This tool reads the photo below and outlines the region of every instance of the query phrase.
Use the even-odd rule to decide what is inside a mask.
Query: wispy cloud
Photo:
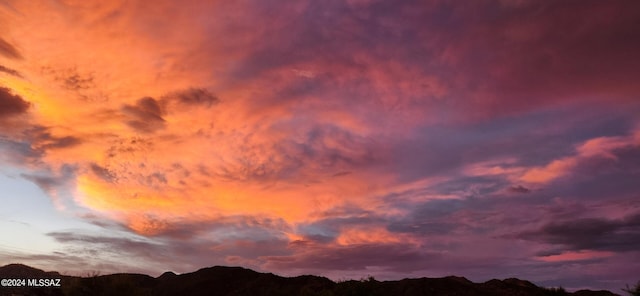
[[[0,39],[0,55],[1,55],[8,58],[15,59],[22,59],[22,56],[18,50],[12,44],[1,38]]]
[[[16,77],[23,78],[22,74],[16,70],[6,67],[2,65],[0,65],[0,72],[6,73],[7,74],[12,75]]]

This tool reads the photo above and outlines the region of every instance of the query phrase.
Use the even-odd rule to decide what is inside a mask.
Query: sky
[[[608,289],[617,292],[640,279],[640,45],[640,1],[567,0],[555,1],[503,0],[453,1],[306,0],[168,1],[0,0],[0,247],[0,264],[19,263],[75,275],[139,272],[157,276],[168,270],[181,273],[216,265],[239,266],[286,276],[315,273],[336,280],[373,276],[380,280],[458,275],[476,282],[516,277],[549,287]]]

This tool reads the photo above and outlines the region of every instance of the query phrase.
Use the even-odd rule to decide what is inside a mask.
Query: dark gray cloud
[[[49,150],[73,147],[82,143],[82,139],[72,136],[54,136],[51,132],[50,128],[39,125],[33,125],[26,122],[20,122],[14,123],[8,121],[7,129],[3,131],[4,135],[0,133],[0,149],[3,155],[0,158],[9,163],[42,165],[42,157],[46,155]],[[37,178],[32,180],[37,184],[46,181],[42,180],[38,181]],[[42,185],[43,190],[47,191]]]
[[[0,72],[3,72],[7,74],[21,78],[23,78],[22,74],[16,70],[6,67],[2,65],[0,65]]]
[[[70,90],[76,91],[90,88],[95,86],[94,83],[94,78],[92,75],[84,76],[77,73],[74,73],[59,79],[63,82],[64,87]]]
[[[327,246],[311,244],[302,244],[298,242],[291,245],[292,248],[297,248],[300,252],[293,256],[265,256],[261,259],[266,260],[265,267],[280,270],[286,270],[295,268],[302,269],[325,270],[366,270],[370,265],[389,270],[390,269],[404,272],[423,269],[434,259],[440,257],[438,254],[427,252],[406,244],[363,244],[343,246]]]
[[[95,236],[85,235],[69,232],[53,232],[46,234],[61,243],[66,243],[79,242],[83,244],[101,244],[115,247],[115,250],[122,250],[141,251],[146,249],[151,251],[152,250],[158,250],[158,245],[143,241],[138,241],[126,238],[118,237]]]
[[[0,150],[2,151],[2,155],[0,155],[0,159],[1,159],[10,163],[20,164],[22,165],[26,163],[34,163],[38,161],[43,154],[42,150],[34,149],[31,143],[24,141],[19,141],[4,137],[0,136]]]
[[[472,202],[465,200],[445,199],[447,200],[435,200],[412,206],[413,209],[408,216],[399,217],[389,222],[387,229],[392,232],[411,233],[422,236],[450,234],[465,226],[461,221],[457,221],[453,216],[456,212],[467,209]]]
[[[93,73],[80,73],[76,67],[64,68],[55,68],[48,66],[46,66],[41,68],[42,73],[49,75],[64,88],[71,91],[78,92],[94,88],[96,87],[95,83],[95,79]]]
[[[42,176],[36,175],[22,174],[21,176],[26,179],[34,183],[44,190],[45,192],[49,192],[52,188],[59,186],[62,184],[58,179],[50,176]]]
[[[221,100],[206,89],[202,88],[191,88],[189,89],[175,92],[163,97],[161,100],[175,100],[182,104],[191,105],[198,105],[208,107],[210,107]]]
[[[448,235],[465,236],[470,235],[499,236],[514,229],[520,229],[538,221],[550,213],[546,206],[554,197],[553,192],[537,191],[531,192],[524,198],[514,196],[510,191],[504,189],[509,182],[499,177],[461,177],[431,185],[425,188],[418,188],[390,194],[383,197],[388,207],[394,208],[406,214],[386,218],[386,227],[389,232],[410,234],[424,238]]]
[[[94,174],[105,181],[111,183],[115,182],[117,180],[117,176],[112,172],[106,168],[94,163],[92,163],[89,167]]]
[[[50,149],[61,149],[73,147],[81,144],[83,139],[73,136],[54,136],[52,133],[50,128],[44,126],[36,125],[26,129],[23,133],[33,144],[34,147],[45,152]]]
[[[136,101],[134,105],[124,105],[121,110],[128,118],[126,122],[127,125],[137,131],[143,133],[152,133],[160,129],[164,128],[165,122],[162,116],[164,114],[158,101],[150,97],[145,97]]]
[[[4,39],[0,38],[0,55],[4,56],[8,58],[17,59],[22,59],[22,56],[16,48],[12,45],[6,41]]]
[[[78,217],[89,223],[100,227],[106,230],[115,230],[119,231],[126,230],[130,230],[126,226],[119,222],[107,219],[103,216],[99,215],[89,212],[83,214],[79,214]]]
[[[110,146],[106,149],[106,153],[109,158],[117,157],[121,154],[128,154],[140,152],[150,148],[153,144],[150,140],[143,137],[136,136],[132,137],[121,137],[113,135],[110,142]]]
[[[525,187],[521,185],[514,185],[516,186],[511,186],[507,189],[511,192],[516,193],[527,193],[531,192],[531,189]]]
[[[75,168],[70,165],[64,165],[61,169],[59,174],[55,175],[50,173],[43,174],[29,173],[30,174],[25,173],[21,174],[22,177],[34,183],[45,192],[49,194],[58,188],[66,184],[74,177],[75,172]]]
[[[164,173],[158,172],[156,172],[149,175],[145,178],[146,180],[147,186],[152,186],[155,184],[159,183],[166,184],[167,182],[166,176]]]
[[[50,142],[44,145],[43,148],[48,149],[59,149],[71,147],[78,145],[82,143],[81,139],[74,136],[65,136],[63,137],[55,138]]]
[[[331,175],[333,177],[339,177],[349,175],[353,173],[349,171],[340,171],[342,172],[338,172]]]
[[[144,97],[138,100],[133,104],[127,104],[122,107],[121,111],[126,117],[125,123],[130,127],[139,132],[144,133],[151,133],[164,128],[166,123],[163,116],[185,106],[197,106],[210,107],[220,102],[219,98],[215,96],[207,90],[203,88],[192,88],[170,93],[157,99],[152,97]],[[93,80],[89,80],[88,83]]]
[[[48,76],[52,79],[62,88],[66,89],[69,93],[74,95],[76,99],[86,102],[102,102],[110,100],[109,94],[99,87],[94,72],[80,70],[76,67],[58,68],[50,66],[45,66],[40,69],[42,74]]]
[[[560,221],[548,223],[537,230],[517,234],[516,237],[523,239],[557,245],[562,245],[571,250],[598,250],[620,252],[636,251],[640,249],[640,212],[621,219],[593,218],[584,218]]]
[[[8,117],[22,114],[26,113],[31,105],[32,104],[25,100],[21,96],[12,93],[11,89],[0,86],[0,120]]]

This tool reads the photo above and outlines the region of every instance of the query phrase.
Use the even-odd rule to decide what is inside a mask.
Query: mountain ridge
[[[481,283],[475,283],[463,277],[453,276],[438,278],[408,278],[392,281],[378,281],[373,278],[335,282],[325,277],[310,275],[302,275],[294,277],[284,277],[269,273],[263,273],[241,267],[217,266],[202,268],[194,272],[179,274],[168,271],[155,278],[145,274],[123,273],[82,277],[62,275],[56,271],[48,272],[22,264],[11,264],[0,267],[0,279],[20,278],[37,279],[60,279],[60,287],[0,287],[0,296],[9,295],[35,295],[39,296],[78,295],[217,295],[225,296],[254,295],[315,295],[320,296],[343,295],[398,295],[471,296],[534,296],[557,295],[590,296],[612,296],[619,295],[605,290],[596,291],[582,290],[567,293],[564,289],[539,287],[528,281],[515,278],[509,278],[502,280],[494,279]]]

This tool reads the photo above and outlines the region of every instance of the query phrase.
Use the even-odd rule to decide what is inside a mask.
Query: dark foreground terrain
[[[372,278],[359,281],[352,280],[336,283],[326,278],[310,275],[287,278],[268,273],[261,273],[238,267],[224,267],[218,266],[199,270],[195,272],[178,275],[168,272],[156,278],[139,274],[118,274],[87,277],[64,276],[56,272],[47,272],[20,264],[12,264],[0,267],[0,279],[25,279],[25,282],[3,282],[4,287],[0,286],[0,295],[186,295],[316,295],[320,296],[341,295],[391,295],[395,296],[410,295],[457,296],[470,295],[503,296],[511,295],[518,296],[569,295],[582,296],[606,296],[617,295],[607,291],[593,291],[585,290],[569,293],[561,289],[548,289],[537,286],[527,281],[517,279],[491,280],[484,283],[474,283],[462,277],[424,278],[380,282]],[[40,280],[38,279],[60,279],[60,287],[33,287],[37,285],[56,285],[56,281]],[[32,287],[5,287],[9,284]]]

